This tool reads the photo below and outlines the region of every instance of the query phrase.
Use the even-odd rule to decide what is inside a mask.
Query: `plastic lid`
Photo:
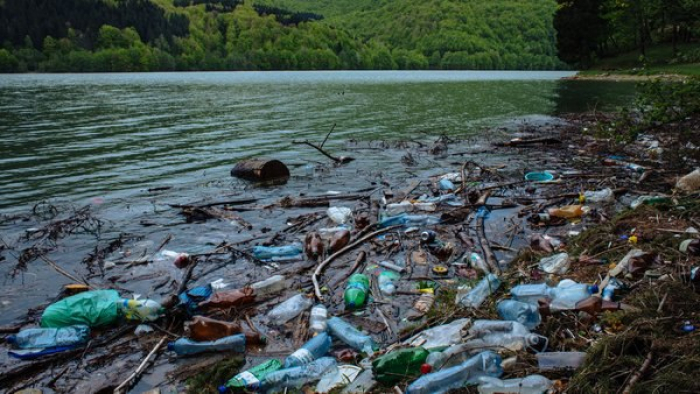
[[[421,365],[420,370],[421,374],[427,374],[431,372],[432,371],[432,367],[430,364],[426,363],[425,363]]]
[[[170,351],[174,351],[174,344],[175,343],[171,342],[169,344],[168,342],[167,349]]]
[[[222,385],[223,386],[219,386],[218,389],[219,393],[224,394],[228,392],[228,388],[226,386]]]
[[[596,284],[595,284],[588,287],[588,290],[590,294],[594,294],[599,292],[599,286]]]

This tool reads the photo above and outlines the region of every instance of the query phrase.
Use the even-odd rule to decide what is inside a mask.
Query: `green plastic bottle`
[[[222,394],[227,393],[229,389],[235,392],[244,392],[245,390],[256,391],[260,388],[260,382],[269,374],[282,368],[282,363],[278,360],[272,359],[247,370],[236,375],[223,385],[219,387],[219,392]]]
[[[366,303],[369,290],[369,278],[363,274],[354,274],[349,278],[344,295],[345,304],[347,308],[354,309],[362,307]]]
[[[388,353],[374,360],[372,364],[376,380],[385,385],[392,385],[406,378],[415,378],[421,376],[421,367],[425,362],[429,354],[428,350],[420,347],[402,349]]]

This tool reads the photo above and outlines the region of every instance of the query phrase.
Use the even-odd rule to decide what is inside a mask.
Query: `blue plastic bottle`
[[[255,258],[259,260],[263,260],[286,259],[293,258],[301,255],[302,251],[301,246],[297,245],[289,245],[287,246],[273,247],[257,246],[252,249],[252,253]]]
[[[212,341],[197,342],[186,338],[181,338],[174,342],[168,343],[168,350],[173,351],[181,356],[186,355],[191,355],[206,352],[218,351],[219,352],[227,351],[241,353],[245,352],[245,334],[237,334]]]
[[[532,330],[540,324],[541,318],[537,307],[527,303],[511,300],[502,300],[497,305],[497,310],[499,317],[504,320],[519,322],[529,329]]]
[[[308,364],[321,357],[327,354],[331,346],[331,338],[326,332],[322,332],[308,341],[300,348],[286,358],[284,364],[284,368],[290,368]]]
[[[7,336],[6,341],[16,347],[23,349],[36,349],[82,345],[88,341],[90,337],[90,328],[85,325],[74,325],[60,328],[36,328],[26,329],[21,331],[15,335]]]

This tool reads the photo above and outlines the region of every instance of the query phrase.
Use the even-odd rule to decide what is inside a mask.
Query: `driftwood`
[[[166,342],[167,336],[163,337],[149,353],[146,357],[134,372],[123,382],[114,390],[114,394],[120,394],[125,393],[134,380],[138,379],[138,378],[145,370],[147,366],[156,353],[162,346]]]
[[[197,220],[218,219],[234,221],[241,226],[247,229],[252,229],[252,225],[239,216],[229,211],[211,207],[186,207],[182,209],[182,214],[186,216],[188,220]]]
[[[546,138],[526,139],[515,139],[505,142],[501,142],[493,144],[499,147],[506,147],[527,146],[537,144],[561,144],[562,142],[561,140],[556,138],[550,137],[544,137]]]
[[[238,162],[231,171],[231,176],[253,181],[262,181],[289,178],[290,174],[289,169],[281,161],[258,158]]]
[[[347,194],[343,195],[317,196],[295,198],[288,196],[279,200],[278,205],[284,208],[303,207],[310,207],[329,206],[332,200],[357,200],[370,197],[368,194]]]

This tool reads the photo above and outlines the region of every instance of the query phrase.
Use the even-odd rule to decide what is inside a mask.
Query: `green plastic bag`
[[[42,316],[41,321],[41,326],[45,328],[57,328],[80,324],[88,326],[92,328],[96,327],[109,325],[117,321],[119,317],[118,304],[120,300],[120,296],[116,290],[96,290],[81,293],[66,298],[47,307]]]

